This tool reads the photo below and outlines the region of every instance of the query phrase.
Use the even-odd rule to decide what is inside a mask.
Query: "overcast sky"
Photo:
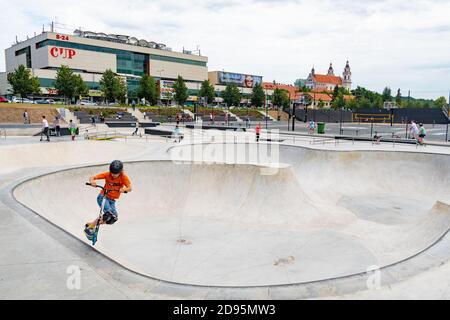
[[[0,43],[2,49],[9,47],[18,35],[19,41],[39,32],[53,20],[68,25],[68,29],[58,29],[70,35],[75,27],[98,32],[125,34],[165,44],[178,52],[184,47],[194,51],[199,44],[202,55],[209,57],[209,70],[222,70],[263,76],[265,81],[292,83],[298,78],[306,78],[313,64],[317,73],[326,73],[329,63],[333,62],[335,73],[341,74],[348,58],[353,71],[353,87],[362,86],[372,90],[381,91],[386,86],[390,86],[393,92],[400,88],[405,97],[410,89],[412,96],[432,98],[450,95],[450,0],[421,1],[417,0],[367,0],[363,1],[347,0],[188,0],[80,0],[74,1],[0,0],[2,11]],[[0,70],[5,71],[4,50],[1,50]]]

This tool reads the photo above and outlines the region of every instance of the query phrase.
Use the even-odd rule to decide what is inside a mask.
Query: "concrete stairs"
[[[69,109],[65,108],[58,108],[57,110],[62,119],[68,124],[70,121],[71,120],[77,125],[79,125],[79,120]]]
[[[261,110],[258,110],[258,112],[265,116],[266,116],[273,121],[277,121],[277,119],[273,118],[270,114],[266,114],[266,112]]]
[[[133,111],[133,108],[128,108],[127,111],[129,113],[133,116],[140,122],[145,122],[146,120],[144,115],[140,110],[136,108]]]
[[[224,110],[224,113],[227,113],[230,117],[234,117],[236,118],[238,122],[243,122],[243,120],[235,114],[228,110]]]

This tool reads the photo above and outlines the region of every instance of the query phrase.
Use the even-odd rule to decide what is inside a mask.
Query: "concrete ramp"
[[[290,284],[330,279],[365,272],[374,265],[381,267],[407,259],[431,246],[450,229],[450,211],[445,195],[449,190],[449,158],[444,156],[385,153],[339,153],[280,147],[280,163],[290,164],[272,167],[269,171],[263,165],[158,161],[127,163],[125,168],[133,183],[134,191],[118,200],[119,221],[116,225],[101,227],[98,243],[95,248],[128,268],[154,278],[179,283],[209,286],[260,286]],[[82,229],[85,222],[94,218],[99,211],[95,201],[97,191],[84,185],[89,176],[107,169],[97,166],[59,172],[31,180],[17,187],[14,193],[17,200],[83,241]],[[422,179],[406,173],[419,168],[427,179]],[[412,193],[417,187],[419,182],[421,192]],[[385,168],[387,158],[392,167]]]

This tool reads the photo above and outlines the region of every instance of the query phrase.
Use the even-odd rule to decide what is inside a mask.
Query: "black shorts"
[[[421,138],[423,138],[427,135],[423,134],[419,134],[420,139]]]

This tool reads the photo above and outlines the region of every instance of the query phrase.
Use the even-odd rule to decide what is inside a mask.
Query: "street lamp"
[[[266,130],[268,130],[268,96],[267,91],[266,89],[265,103],[266,101],[265,106],[265,122]]]

